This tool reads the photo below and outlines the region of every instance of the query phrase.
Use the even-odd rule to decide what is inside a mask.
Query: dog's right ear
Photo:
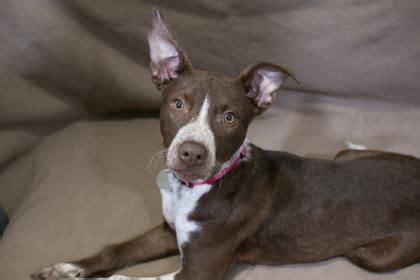
[[[182,49],[178,44],[175,36],[164,19],[162,14],[158,10],[157,8],[153,8],[151,14],[152,18],[148,36],[149,49],[150,51],[152,80],[159,88],[163,85],[178,77],[179,74],[191,70],[191,66],[184,51]]]

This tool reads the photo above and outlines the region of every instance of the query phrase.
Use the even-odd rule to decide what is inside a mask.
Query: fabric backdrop
[[[123,0],[58,1],[50,0],[0,0],[0,162],[3,169],[18,155],[30,149],[40,137],[78,118],[94,114],[134,110],[156,109],[159,105],[159,97],[150,81],[148,69],[149,60],[146,33],[151,7],[156,6],[160,8],[174,28],[182,44],[189,54],[196,68],[236,75],[248,64],[263,60],[267,60],[284,65],[295,72],[302,84],[287,83],[286,87],[302,93],[351,99],[357,105],[375,102],[375,106],[386,103],[414,106],[420,106],[420,16],[420,2],[415,0],[397,1],[326,0],[322,1],[288,0],[249,1],[237,0],[163,0],[159,1]]]

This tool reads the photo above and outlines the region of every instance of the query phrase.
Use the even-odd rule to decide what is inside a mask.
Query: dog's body
[[[265,151],[249,143],[245,137],[248,125],[255,115],[266,109],[272,102],[276,91],[290,74],[281,67],[266,62],[247,68],[237,80],[217,74],[197,71],[192,68],[186,56],[158,12],[154,10],[149,42],[151,52],[153,80],[164,95],[161,113],[161,129],[167,153],[168,170],[160,174],[158,182],[162,195],[164,223],[133,240],[108,247],[96,256],[75,262],[58,264],[35,275],[32,279],[56,279],[60,277],[86,277],[110,275],[116,270],[130,265],[181,253],[182,263],[179,271],[160,279],[193,279],[208,280],[221,279],[226,271],[237,262],[248,263],[281,264],[315,262],[342,255],[361,267],[376,272],[395,270],[420,261],[420,160],[413,157],[374,151],[346,151],[339,154],[336,161],[303,158],[283,152]]]

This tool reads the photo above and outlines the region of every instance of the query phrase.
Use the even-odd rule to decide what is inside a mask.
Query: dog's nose
[[[205,147],[197,142],[187,141],[180,145],[179,150],[179,157],[181,161],[181,162],[190,167],[202,165],[205,162],[207,158],[207,151]]]

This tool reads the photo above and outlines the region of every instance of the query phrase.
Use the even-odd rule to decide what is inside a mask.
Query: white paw
[[[70,278],[83,277],[84,275],[84,270],[80,267],[76,265],[69,263],[59,263],[51,267],[41,270],[41,272],[34,274],[31,277],[32,280],[56,280],[64,278]]]
[[[359,144],[349,141],[345,141],[345,143],[348,149],[357,150],[367,150],[367,147],[363,145]]]

